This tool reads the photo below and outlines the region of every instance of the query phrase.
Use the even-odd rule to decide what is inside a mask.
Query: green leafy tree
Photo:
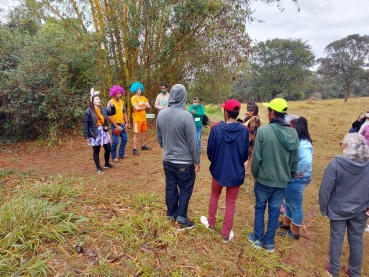
[[[278,95],[282,93],[290,94],[298,89],[301,85],[311,74],[310,68],[314,65],[315,57],[311,50],[311,46],[299,39],[274,39],[261,42],[255,47],[250,67],[252,74],[252,89],[257,96],[258,100],[262,100],[262,101],[275,98]]]
[[[318,59],[319,66],[318,73],[328,77],[333,77],[344,82],[346,89],[344,102],[347,102],[350,92],[351,85],[355,80],[364,78],[368,79],[369,75],[367,70],[369,66],[369,36],[367,35],[361,36],[357,34],[354,34],[340,40],[335,41],[326,46],[325,51],[327,57],[325,58]]]
[[[0,69],[0,132],[2,136],[13,137],[32,138],[40,136],[47,137],[55,137],[79,125],[84,110],[87,106],[87,102],[90,87],[95,83],[98,75],[94,50],[96,47],[92,42],[86,45],[75,41],[74,36],[65,29],[58,21],[54,19],[41,26],[39,31],[35,33],[24,32],[23,26],[20,30],[13,27],[4,26],[0,27],[1,39],[5,41],[2,45],[7,54],[3,59],[7,63]],[[94,46],[89,49],[90,45]]]

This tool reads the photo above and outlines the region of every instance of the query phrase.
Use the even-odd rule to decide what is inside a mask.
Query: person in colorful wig
[[[121,159],[126,158],[125,149],[128,139],[128,135],[126,131],[126,125],[128,121],[126,109],[124,102],[121,98],[125,93],[124,89],[118,85],[114,85],[110,90],[110,95],[112,98],[108,103],[108,109],[112,105],[116,107],[116,114],[108,117],[110,122],[112,123],[111,130],[112,128],[112,136],[111,157],[113,162],[117,163]],[[119,143],[119,139],[121,140],[119,148],[118,158],[117,156],[117,150]]]
[[[150,109],[151,107],[146,97],[142,95],[144,91],[144,87],[142,83],[136,82],[131,85],[130,90],[134,95],[131,98],[131,103],[133,107],[134,112],[133,119],[133,128],[134,132],[133,141],[133,155],[138,157],[139,153],[137,149],[138,140],[140,140],[141,150],[143,151],[152,150],[146,144],[146,134],[148,129],[146,115],[146,109]]]

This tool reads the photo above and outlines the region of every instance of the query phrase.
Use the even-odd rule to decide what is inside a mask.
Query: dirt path
[[[150,151],[140,152],[140,156],[133,156],[131,141],[127,144],[126,151],[128,157],[115,164],[116,169],[106,169],[106,174],[98,175],[92,158],[92,147],[88,146],[84,140],[78,137],[69,138],[59,146],[49,147],[45,146],[39,147],[40,142],[19,143],[0,148],[0,168],[7,170],[17,170],[43,176],[48,176],[58,174],[65,176],[95,176],[106,180],[108,179],[113,182],[132,178],[146,172],[150,175],[156,173],[161,165],[161,148],[153,138],[148,140],[148,145],[153,149]],[[100,154],[100,161],[103,166],[103,155],[104,151],[102,147]]]

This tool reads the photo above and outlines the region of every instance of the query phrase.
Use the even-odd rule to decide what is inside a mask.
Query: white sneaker
[[[200,219],[201,223],[208,229],[212,230],[213,229],[209,228],[209,224],[207,218],[205,216],[201,216]]]
[[[223,238],[223,242],[226,243],[227,243],[233,239],[234,237],[234,233],[232,229],[231,231],[228,238]]]
[[[369,232],[369,224],[365,230],[367,232]]]

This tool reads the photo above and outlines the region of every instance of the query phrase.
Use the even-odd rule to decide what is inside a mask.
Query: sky
[[[264,21],[264,23],[259,23],[255,21],[247,25],[247,31],[252,39],[260,42],[269,39],[279,38],[286,39],[300,39],[307,42],[311,46],[313,51],[317,58],[325,57],[324,48],[330,43],[352,34],[369,35],[369,0],[299,0],[298,4],[300,8],[300,12],[297,11],[297,7],[292,0],[282,0],[282,4],[285,9],[282,13],[278,8],[276,4],[267,5],[260,2],[261,1],[252,2],[252,8],[255,9],[254,15],[256,18]]]

